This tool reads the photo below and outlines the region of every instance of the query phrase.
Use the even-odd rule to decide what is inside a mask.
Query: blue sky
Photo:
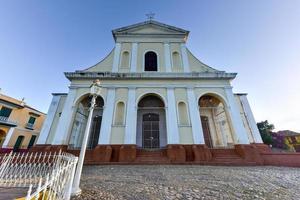
[[[25,102],[47,113],[53,92],[67,92],[69,83],[62,72],[83,69],[96,63],[108,54],[115,44],[110,30],[146,20],[145,14],[151,11],[156,13],[155,20],[183,28],[191,31],[187,45],[190,50],[203,62],[217,69],[229,72],[237,72],[238,76],[233,82],[234,92],[247,92],[250,103],[257,121],[268,119],[278,129],[288,129],[300,131],[300,108],[299,104],[300,92],[300,0],[241,0],[173,1],[161,0],[144,1],[140,0],[116,1],[93,1],[25,0],[0,0],[0,67],[1,71],[0,86],[3,93],[20,99],[25,96]]]

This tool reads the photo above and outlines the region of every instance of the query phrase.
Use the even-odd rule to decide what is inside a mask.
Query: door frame
[[[166,113],[164,108],[138,108],[137,115],[136,135],[136,144],[138,148],[143,148],[142,141],[143,143],[143,132],[142,128],[143,121],[142,116],[147,113],[149,113],[158,114],[159,116],[160,121],[159,122],[159,144],[160,144],[159,148],[165,148],[167,145],[167,137],[166,118]]]
[[[148,113],[146,113],[142,115],[142,148],[147,149],[159,149],[160,147],[160,115],[156,113],[150,112]],[[153,141],[151,141],[150,145],[151,146],[146,148],[145,145],[145,135],[144,130],[145,132],[144,125],[145,122],[150,122],[151,126],[150,133],[151,131],[151,137],[149,138],[156,139],[157,139],[158,143],[159,144],[155,147],[154,148]],[[158,136],[157,138],[153,138],[153,133],[152,135],[153,130],[152,129],[152,125],[154,122],[158,123]],[[144,116],[146,115],[156,115],[158,117],[158,121],[144,121]]]
[[[209,117],[207,116],[201,115],[200,118],[201,118],[201,122],[203,134],[205,144],[209,147],[207,148],[213,148],[213,142],[211,134],[211,130],[209,122]],[[205,126],[204,128],[203,124],[206,123],[206,126],[207,130],[205,130]],[[206,139],[207,139],[209,144],[207,144]]]

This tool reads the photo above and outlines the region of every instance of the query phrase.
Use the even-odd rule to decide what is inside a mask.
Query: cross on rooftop
[[[150,20],[154,19],[155,13],[150,12],[147,14],[146,15],[148,19],[148,20],[152,21]]]

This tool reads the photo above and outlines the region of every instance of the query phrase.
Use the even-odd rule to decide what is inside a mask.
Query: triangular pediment
[[[114,36],[119,35],[146,35],[153,35],[159,34],[166,35],[183,35],[187,36],[189,32],[189,31],[179,28],[165,24],[156,21],[150,20],[152,21],[147,21],[140,23],[124,27],[113,30],[113,32]]]
[[[146,25],[133,29],[127,31],[127,33],[138,34],[178,34],[178,32],[173,30],[165,29],[164,28],[149,24],[147,25]],[[180,34],[182,34],[181,31]]]

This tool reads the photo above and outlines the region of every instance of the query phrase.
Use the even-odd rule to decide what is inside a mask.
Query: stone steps
[[[115,162],[101,163],[104,164],[112,164],[131,165],[129,164],[138,165],[153,165],[176,164],[183,165],[181,164],[201,165],[205,165],[228,166],[254,166],[258,164],[254,162],[250,162],[245,160],[236,153],[234,149],[210,149],[210,150],[212,154],[212,159],[207,161],[203,161],[195,162],[191,161],[181,162],[174,162],[170,161],[167,155],[167,150],[165,149],[156,149],[152,150],[144,149],[137,149],[136,152],[136,159],[132,162]],[[96,162],[90,161],[89,164],[97,164]]]
[[[136,163],[151,164],[164,164],[170,163],[169,159],[168,159],[166,150],[164,149],[150,150],[142,149],[138,149],[137,152],[136,160],[135,161]]]

